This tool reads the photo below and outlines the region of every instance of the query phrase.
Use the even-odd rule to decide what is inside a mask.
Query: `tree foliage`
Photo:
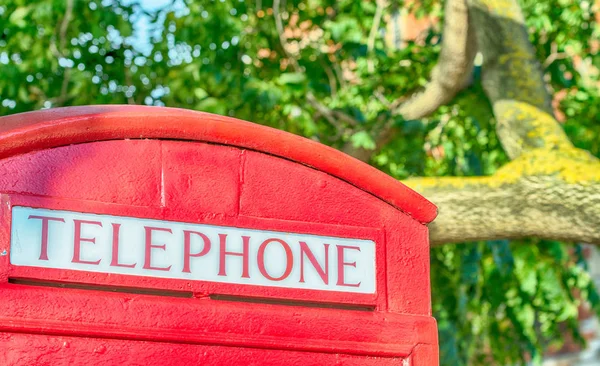
[[[508,159],[495,132],[496,120],[481,84],[481,68],[477,62],[468,87],[434,113],[420,120],[406,120],[394,110],[411,94],[425,86],[438,59],[442,43],[443,2],[436,0],[416,2],[369,0],[242,0],[176,1],[151,12],[135,1],[99,0],[7,0],[0,5],[0,115],[68,105],[129,103],[188,108],[233,116],[296,133],[340,149],[350,146],[374,152],[369,162],[395,178],[493,175]],[[600,303],[581,253],[581,246],[536,239],[486,241],[441,246],[432,249],[432,305],[439,324],[442,364],[524,363],[528,360],[539,360],[545,348],[559,346],[566,333],[578,340],[577,308],[584,300],[600,311]],[[574,144],[600,157],[599,39],[593,4],[587,1],[551,0],[520,0],[531,40],[544,71],[544,79],[553,93],[558,114],[564,116],[564,128]],[[413,14],[438,20],[417,39],[399,41],[398,27],[407,8]],[[379,141],[379,131],[396,129],[392,139]]]

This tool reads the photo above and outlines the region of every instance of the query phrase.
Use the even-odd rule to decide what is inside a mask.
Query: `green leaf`
[[[522,269],[520,274],[521,286],[522,291],[531,296],[533,296],[536,292],[537,286],[538,284],[537,275],[534,269],[530,267],[526,267]]]
[[[203,100],[196,104],[196,108],[199,110],[223,115],[226,114],[227,109],[225,103],[217,98],[210,97]]]
[[[10,16],[9,21],[19,28],[23,28],[27,25],[27,21],[26,23],[25,18],[29,13],[30,11],[30,7],[26,6],[24,7],[20,7],[16,8]]]
[[[199,88],[195,88],[194,93],[197,99],[201,100],[207,97],[208,95],[208,93],[203,88],[197,87]]]
[[[377,147],[374,141],[370,135],[367,131],[359,131],[351,136],[351,141],[352,145],[356,148],[363,148],[369,150],[373,150]]]
[[[284,73],[280,75],[278,79],[278,83],[282,85],[291,84],[299,84],[303,83],[306,79],[306,78],[305,74],[301,73]]]

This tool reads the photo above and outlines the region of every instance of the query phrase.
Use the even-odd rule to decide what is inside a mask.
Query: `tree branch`
[[[542,69],[529,40],[528,32],[517,0],[469,0],[470,12],[472,14],[478,42],[483,57],[482,74],[482,83],[486,94],[491,102],[496,119],[498,136],[505,150],[511,159],[515,159],[522,154],[538,148],[573,148],[571,143],[556,120],[552,116],[551,98],[544,81]]]
[[[74,0],[66,0],[66,6],[65,13],[59,29],[59,44],[58,48],[54,39],[51,39],[49,48],[53,55],[58,59],[64,58],[66,53],[65,51],[67,42],[67,33],[69,24],[72,19]],[[66,68],[65,67],[59,96],[48,100],[54,104],[61,105],[68,100],[68,86],[70,81],[71,73],[70,69]]]
[[[551,51],[550,53],[542,65],[542,69],[547,69],[551,64],[558,60],[564,59],[568,57],[568,54],[564,52],[558,52],[558,48],[557,44],[555,42],[551,43]]]
[[[133,84],[130,67],[129,69],[127,66],[124,71],[125,76],[125,80],[128,88],[130,88]],[[131,97],[127,97],[128,104],[132,105],[136,104],[134,99],[132,95]]]
[[[451,101],[467,84],[470,77],[477,48],[473,26],[470,18],[466,0],[447,0],[445,8],[445,18],[442,47],[438,63],[432,72],[431,79],[422,91],[408,98],[404,97],[394,103],[394,107],[390,110],[392,115],[400,115],[407,120],[421,119],[433,113],[441,106]],[[374,138],[376,146],[375,150],[366,150],[362,148],[356,148],[349,142],[344,146],[343,151],[363,161],[368,161],[372,155],[392,139],[399,132],[392,123],[386,123],[384,127]]]
[[[308,102],[312,105],[315,110],[333,126],[339,131],[343,128],[334,115],[332,110],[331,110],[317,100],[312,93],[308,92],[306,97]]]
[[[59,42],[61,52],[65,53],[64,52],[66,46],[67,38],[66,40],[68,27],[72,17],[74,2],[74,0],[66,0],[66,8],[64,17],[60,27],[59,38]]]
[[[337,93],[337,83],[336,78],[331,68],[325,61],[321,60],[321,62],[324,71],[327,76],[330,88],[331,94],[334,98]]]
[[[373,51],[376,37],[378,29],[379,29],[384,8],[388,5],[386,0],[376,0],[376,11],[373,19],[373,23],[371,28],[369,34],[367,42],[367,52],[370,53]]]
[[[291,54],[288,49],[288,40],[285,34],[285,31],[283,26],[283,22],[280,11],[281,1],[279,0],[273,0],[273,14],[280,44],[293,69],[297,72],[303,72],[303,71],[298,62],[295,55]]]
[[[446,2],[442,47],[438,63],[432,72],[431,79],[422,92],[417,94],[398,106],[392,113],[401,115],[406,120],[421,119],[433,113],[441,106],[451,101],[457,93],[465,87],[470,77],[474,59],[477,50],[475,34],[468,10],[466,0],[450,0]]]
[[[369,34],[367,42],[367,52],[370,56],[372,54],[374,49],[377,32],[379,29],[384,9],[387,7],[387,0],[376,0],[376,10],[373,19],[373,23],[371,28]],[[370,73],[374,72],[374,67],[373,62],[370,58],[368,61],[368,70]]]
[[[504,167],[491,177],[454,177],[410,179],[404,182],[439,206],[438,218],[430,225],[430,241],[434,245],[456,242],[534,237],[547,239],[600,244],[600,163],[586,151],[574,150],[565,156],[562,152],[540,151],[527,153]]]
[[[439,206],[439,215],[430,227],[431,244],[494,239],[533,237],[600,244],[600,162],[588,152],[574,147],[552,114],[549,95],[542,77],[541,66],[534,53],[517,0],[468,0],[478,43],[483,56],[482,81],[485,92],[492,104],[500,140],[512,161],[490,177],[472,177],[416,178],[405,182]]]
[[[337,110],[333,110],[324,105],[317,100],[313,93],[309,91],[306,96],[308,103],[333,126],[339,131],[341,131],[343,127],[339,121],[343,121],[352,125],[358,125],[358,121],[357,121],[349,115]],[[282,48],[291,65],[295,72],[304,73],[295,56],[290,53],[287,48],[288,41],[285,35],[282,18],[280,12],[280,0],[273,0],[273,15],[274,17],[279,40]]]

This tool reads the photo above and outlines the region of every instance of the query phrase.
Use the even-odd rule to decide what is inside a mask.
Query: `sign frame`
[[[191,293],[193,297],[219,296],[243,299],[270,299],[293,303],[319,303],[349,307],[356,306],[367,308],[385,309],[385,236],[382,230],[370,227],[341,226],[335,225],[260,218],[239,215],[238,217],[216,218],[212,220],[203,220],[200,224],[232,227],[243,229],[264,230],[333,237],[372,240],[375,244],[375,278],[376,290],[373,294],[262,286],[249,284],[241,285],[230,283],[167,278],[162,278],[75,270],[14,265],[10,263],[10,255],[0,256],[0,278],[35,281],[51,284],[61,282],[77,286],[86,285],[110,288],[124,288],[141,290],[176,291]],[[119,205],[96,202],[85,202],[14,194],[2,195],[2,208],[0,241],[10,239],[13,207],[26,207],[104,215],[125,216],[133,218],[170,221],[178,221],[159,208],[151,207],[124,207]],[[41,279],[40,270],[44,271]]]

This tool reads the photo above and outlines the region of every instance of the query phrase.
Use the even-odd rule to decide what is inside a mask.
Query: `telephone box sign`
[[[375,293],[375,244],[372,240],[353,239],[218,226],[92,214],[16,206],[12,210],[12,225],[10,261],[15,265],[155,277],[252,285],[371,294]]]

